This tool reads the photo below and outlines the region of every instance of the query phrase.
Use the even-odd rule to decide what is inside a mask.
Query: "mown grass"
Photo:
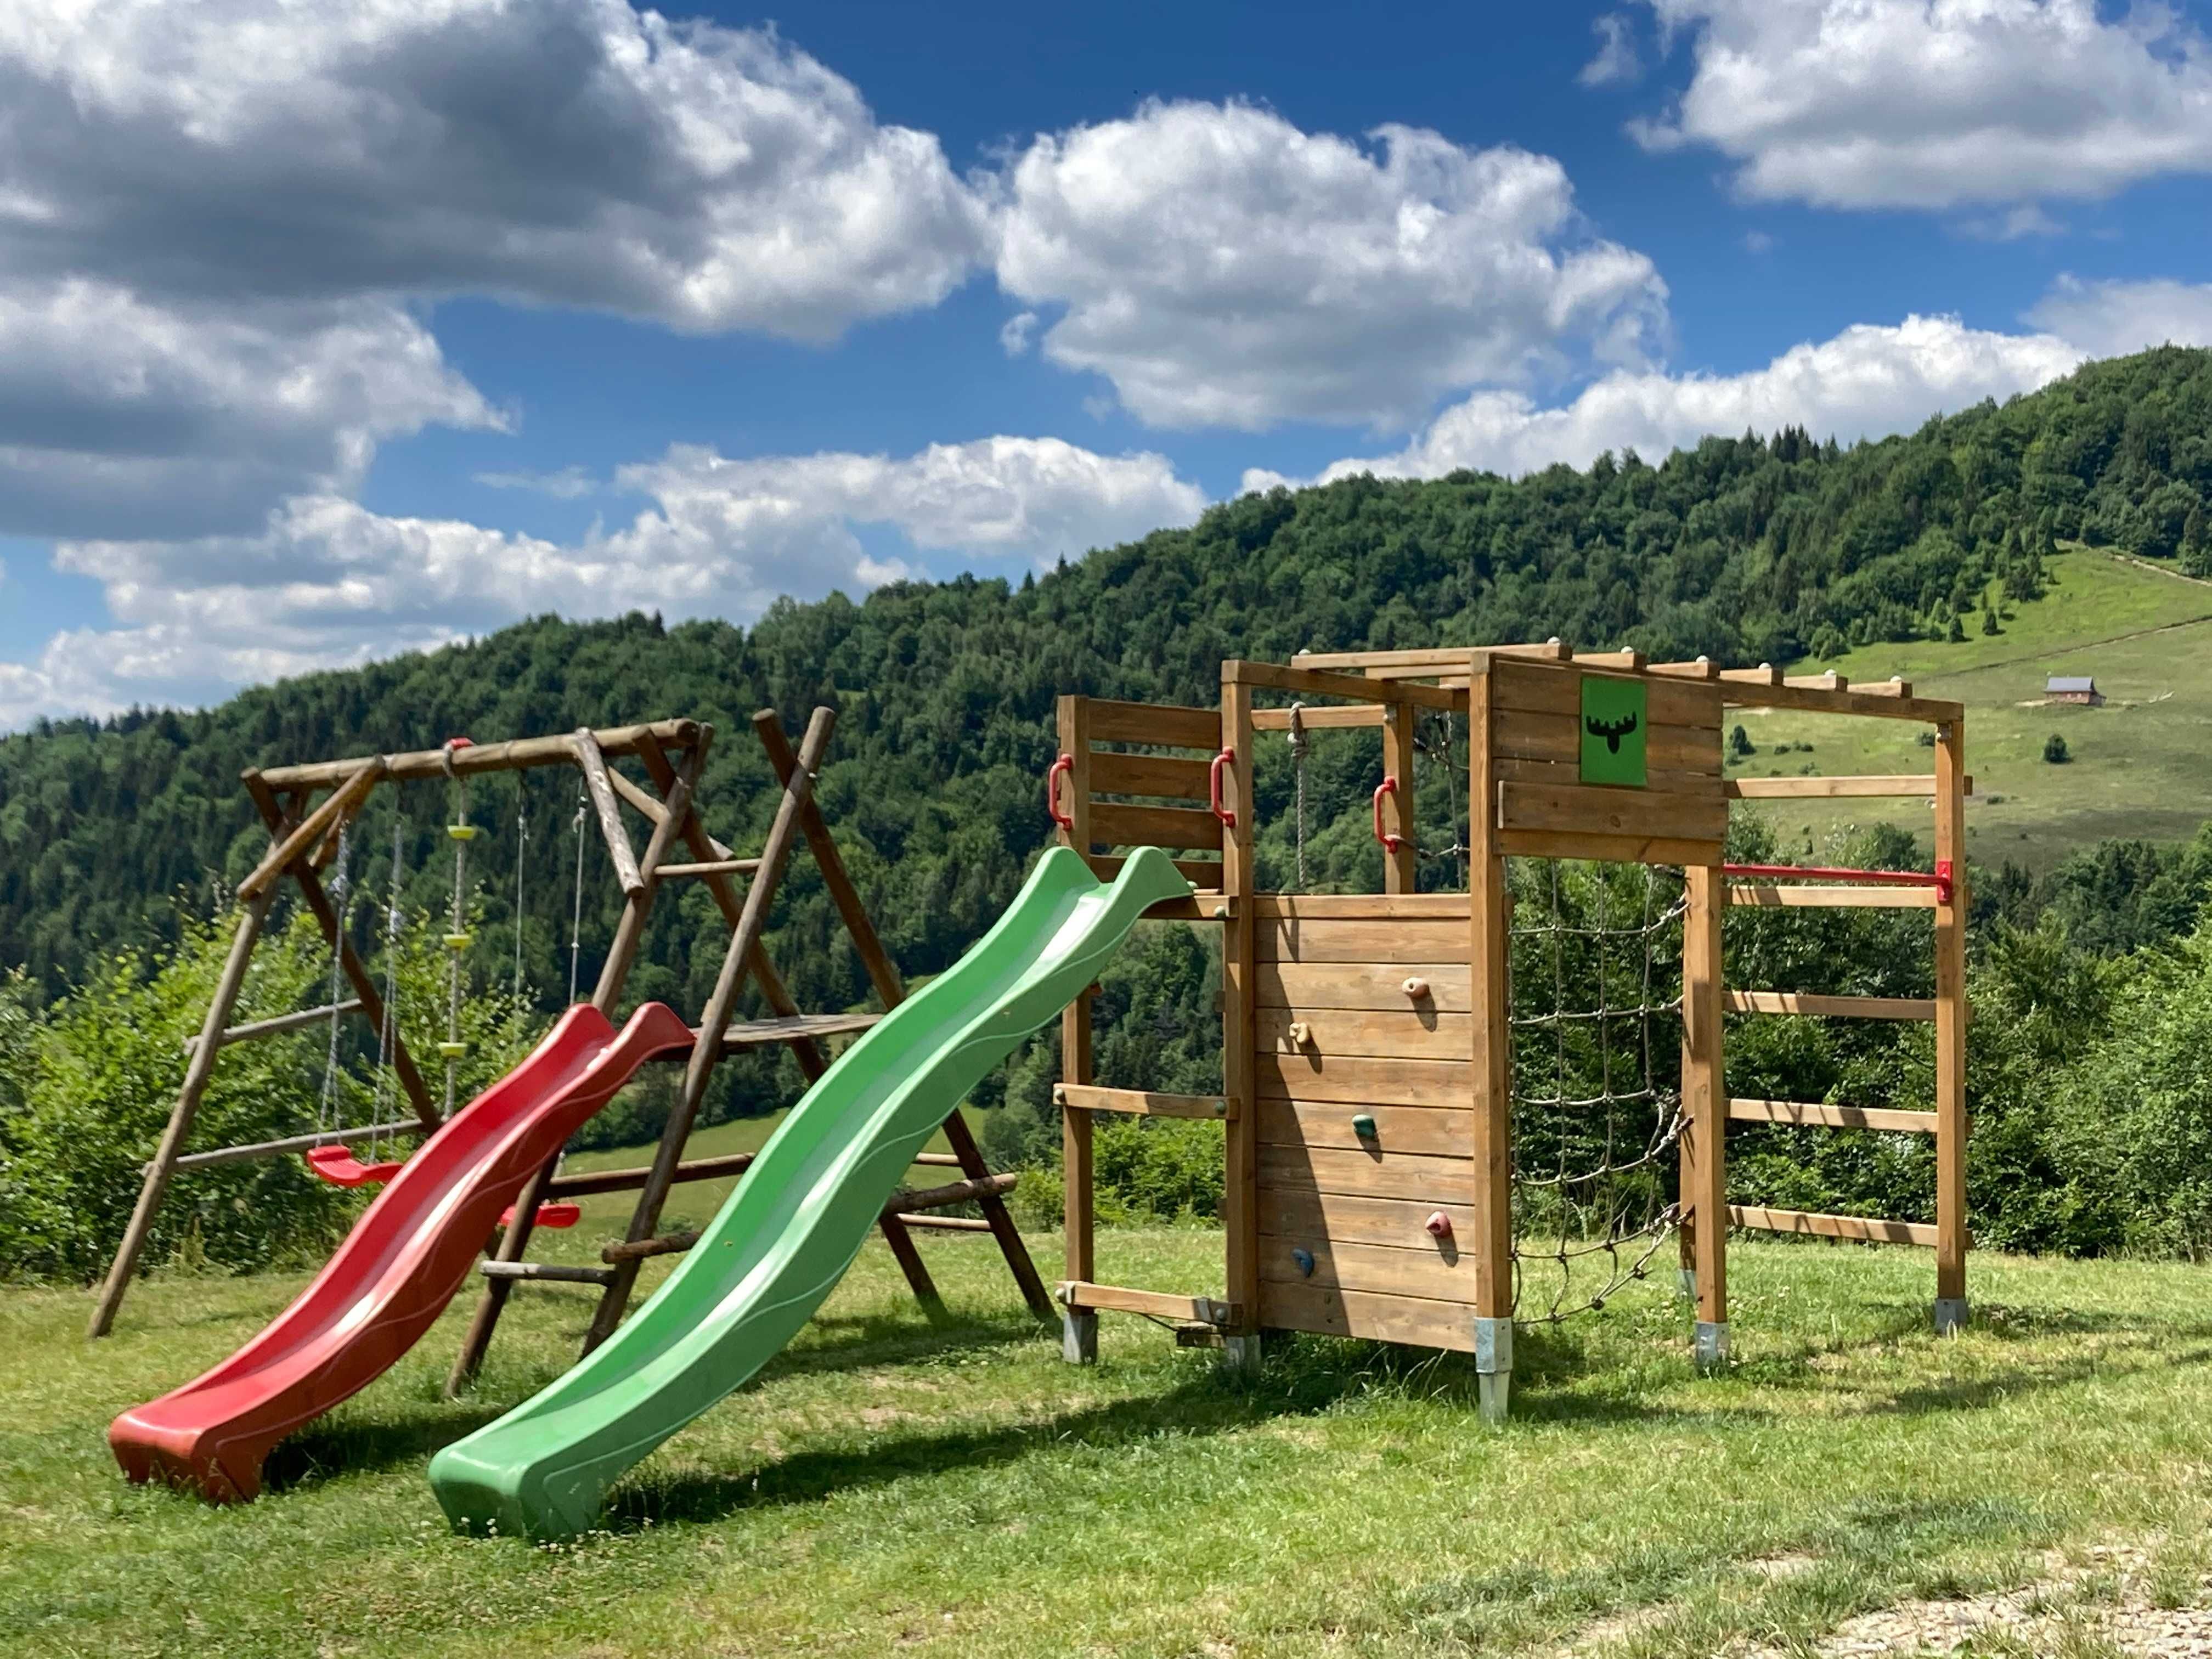
[[[1686,1313],[1658,1284],[1639,1285],[1595,1317],[1522,1338],[1515,1421],[1499,1431],[1480,1425],[1464,1360],[1307,1338],[1277,1348],[1257,1383],[1240,1386],[1146,1322],[1108,1320],[1096,1370],[1062,1365],[1055,1334],[1029,1322],[986,1240],[927,1245],[960,1322],[933,1330],[914,1309],[876,1243],[815,1322],[759,1381],[679,1435],[618,1488],[604,1532],[560,1549],[452,1535],[422,1480],[429,1452],[548,1381],[570,1357],[590,1305],[584,1294],[539,1287],[521,1297],[477,1398],[452,1405],[437,1397],[460,1310],[387,1377],[279,1450],[264,1499],[229,1511],[121,1482],[101,1441],[107,1417],[223,1355],[297,1287],[297,1278],[155,1280],[106,1344],[84,1345],[79,1293],[0,1293],[0,1650],[13,1655],[684,1655],[823,1653],[1381,1656],[1553,1651],[1585,1637],[1609,1654],[1711,1653],[1744,1639],[1803,1643],[1869,1606],[2035,1578],[2037,1552],[2122,1538],[2149,1543],[2178,1586],[2194,1587],[2212,1505],[2212,1320],[2204,1273],[2191,1267],[1977,1258],[1978,1325],[1952,1341],[1926,1334],[1930,1261],[1911,1251],[1743,1243],[1735,1250],[1736,1363],[1699,1378],[1686,1362]],[[1109,1233],[1101,1270],[1118,1281],[1202,1290],[1218,1279],[1218,1238],[1196,1230]]]
[[[1991,866],[2009,859],[2040,871],[2088,842],[2111,836],[2184,839],[2212,817],[2212,586],[2094,551],[2075,550],[2052,561],[2053,584],[2043,599],[2012,605],[2002,635],[1984,637],[1970,616],[1966,642],[1867,646],[1831,664],[1796,663],[1793,673],[1832,667],[1856,683],[1905,676],[1920,695],[1962,702],[1967,708],[1967,757],[1978,798],[1968,807],[1969,850]],[[1759,752],[1729,769],[1732,776],[1929,771],[1931,752],[1914,741],[1919,727],[1904,722],[1747,710],[1732,712]],[[1884,818],[1928,834],[1925,803],[1863,800],[1759,804],[1795,843],[1808,830],[1817,836],[1847,823]],[[2047,675],[2092,675],[2110,701],[2105,708],[2040,706]],[[2064,765],[2045,763],[2043,744],[2053,732],[2064,737],[2073,759]],[[1812,752],[1777,746],[1810,742]]]

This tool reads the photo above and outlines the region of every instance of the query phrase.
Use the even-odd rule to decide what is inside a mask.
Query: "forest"
[[[1052,701],[1062,692],[1212,703],[1222,658],[1548,638],[1736,662],[1796,663],[1875,641],[1957,636],[1990,585],[2030,598],[2060,539],[2212,572],[2212,353],[2170,348],[2090,366],[2037,393],[1933,419],[1914,434],[1845,447],[1798,428],[1712,439],[1654,461],[1630,453],[1513,479],[1474,473],[1251,494],[1212,508],[1193,526],[1087,553],[1014,582],[969,576],[774,606],[756,623],[538,619],[436,651],[252,690],[214,708],[46,722],[0,738],[0,1257],[19,1270],[82,1274],[92,1244],[22,1249],[67,1197],[40,1169],[88,1124],[58,1033],[78,1024],[113,1031],[181,1000],[210,952],[210,919],[267,842],[237,781],[241,768],[682,715],[714,721],[720,734],[702,791],[708,823],[725,842],[757,847],[775,793],[745,718],[774,706],[793,730],[817,703],[840,715],[820,797],[889,946],[909,976],[942,969],[999,915],[1048,836],[1040,781],[1053,751]],[[2196,936],[2212,857],[2203,841],[2181,849],[2118,842],[2087,849],[2041,880],[2007,869],[1977,872],[1976,961],[1992,999],[2039,996],[2007,1036],[2060,1044],[2040,1057],[1990,1058],[1989,1079],[2087,1055],[2127,1002],[2207,972]],[[481,1018],[511,1035],[567,999],[578,802],[566,771],[488,780],[471,801]],[[1199,941],[1164,930],[1107,987],[1131,1086],[1191,1087],[1208,1060],[1211,983]],[[446,900],[445,784],[417,784],[366,815],[356,832],[350,927],[370,949],[398,852],[405,908],[426,918]],[[1376,756],[1366,737],[1318,750],[1309,781],[1306,884],[1324,890],[1377,882],[1364,812]],[[866,981],[805,860],[787,882],[769,945],[802,1006],[859,1006]],[[696,1010],[714,981],[721,934],[702,893],[659,905],[630,992]],[[1772,1170],[1782,1202],[1844,1209],[1887,1202],[1920,1178],[1905,1155],[1841,1136],[1832,1165]],[[1102,1173],[1153,1211],[1204,1210],[1204,1158],[1118,1131],[1102,1144]],[[1000,1156],[1048,1162],[1040,1100],[1048,1039],[986,1091]],[[2087,1249],[2133,1242],[2107,1194],[2018,1224],[2016,1243]],[[1272,750],[1258,769],[1263,881],[1294,884],[1291,767]],[[1784,1055],[1805,1088],[1875,1071],[1900,1101],[1917,1085],[1909,1044],[1875,1051]],[[576,957],[587,986],[619,908],[614,882],[587,858]],[[726,1066],[714,1115],[763,1110],[789,1098],[791,1079],[762,1061]],[[2037,1193],[2067,1191],[2050,1126],[1980,1140],[2039,1166]],[[152,1133],[110,1100],[101,1168],[126,1175]],[[2197,1220],[2177,1196],[2156,1248],[2212,1249],[2212,1195]],[[1842,970],[1887,986],[1901,970],[1875,936],[1844,948]],[[1451,841],[1449,768],[1420,783],[1425,836]],[[283,1229],[216,1252],[240,1264],[284,1249]],[[649,1099],[602,1134],[649,1132]],[[311,1097],[325,1056],[292,1043]],[[121,1090],[158,1101],[159,1065]],[[1859,855],[1909,860],[1903,836]],[[210,1206],[247,1194],[211,1182]]]

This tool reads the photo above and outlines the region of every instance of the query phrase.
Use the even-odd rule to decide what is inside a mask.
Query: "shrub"
[[[2047,764],[2063,764],[2071,761],[2068,744],[2063,735],[2054,732],[2047,737],[2042,749],[2042,758]]]

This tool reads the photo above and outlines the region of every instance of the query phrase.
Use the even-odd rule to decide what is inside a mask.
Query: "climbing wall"
[[[1468,900],[1464,895],[1261,896],[1255,938],[1256,1098],[1261,1325],[1465,1350],[1474,1347],[1474,1225]],[[1439,1212],[1449,1227],[1431,1231]]]

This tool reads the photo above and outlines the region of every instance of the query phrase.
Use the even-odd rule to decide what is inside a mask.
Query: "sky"
[[[2044,385],[2091,357],[2212,339],[2212,1],[2124,6],[2085,0],[1637,0],[1626,4],[961,4],[821,0],[782,15],[720,5],[657,12],[607,0],[10,0],[0,11],[0,732],[41,717],[217,702],[244,685],[436,646],[536,614],[755,617],[772,601],[967,570],[1010,578],[1197,515],[1244,490],[1340,477],[1529,470],[1791,423],[1850,442]]]

